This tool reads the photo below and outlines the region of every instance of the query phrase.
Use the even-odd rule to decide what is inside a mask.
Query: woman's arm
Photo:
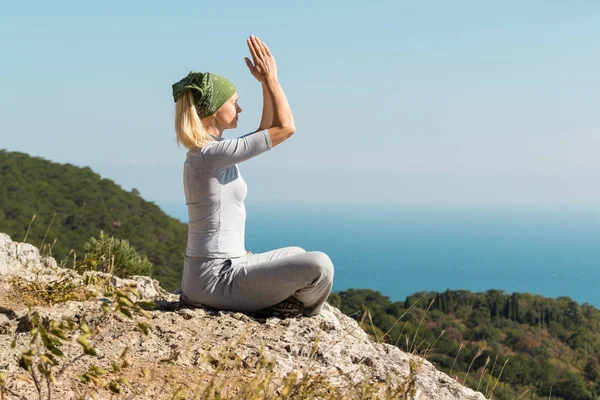
[[[273,105],[273,121],[271,125],[268,129],[273,147],[287,139],[295,132],[295,125],[292,112],[286,97],[277,77],[275,76],[266,79],[265,83]]]
[[[295,126],[293,116],[289,104],[277,77],[277,70],[275,61],[268,47],[256,37],[251,35],[248,41],[248,46],[254,61],[254,66],[247,57],[246,62],[253,76],[261,82],[263,86],[263,118],[260,125],[263,129],[268,129],[272,145],[274,147],[288,138],[295,132]],[[272,117],[265,118],[265,111],[268,110],[272,112]],[[267,123],[269,118],[271,118],[271,122]],[[270,107],[266,107],[268,101]]]
[[[265,81],[261,82],[262,87],[263,99],[263,105],[262,118],[258,129],[256,130],[258,131],[272,127],[273,119],[273,108],[270,95],[266,86]]]
[[[240,163],[264,153],[272,148],[271,137],[268,130],[264,130],[247,134],[235,139],[227,139],[211,142],[204,146],[200,151],[202,161],[214,168],[226,168],[234,164]]]

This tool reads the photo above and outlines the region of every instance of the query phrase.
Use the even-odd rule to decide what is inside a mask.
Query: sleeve
[[[235,164],[243,162],[261,154],[271,149],[272,145],[270,135],[267,129],[250,133],[235,139],[228,139],[215,142],[208,144],[201,150],[203,158],[210,164],[218,168],[225,168]]]

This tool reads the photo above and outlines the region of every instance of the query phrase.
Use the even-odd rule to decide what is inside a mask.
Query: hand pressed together
[[[269,49],[265,43],[261,41],[258,37],[252,35],[246,40],[253,59],[253,63],[248,57],[244,58],[247,65],[251,73],[259,82],[263,82],[267,79],[272,78],[277,78],[277,72],[276,63]]]

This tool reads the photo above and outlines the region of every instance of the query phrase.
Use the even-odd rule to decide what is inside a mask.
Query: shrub
[[[152,270],[152,263],[148,260],[146,256],[140,254],[131,246],[127,240],[104,235],[101,230],[99,240],[92,236],[84,245],[86,256],[83,264],[90,266],[91,265],[93,269],[114,274],[119,277],[125,278],[134,275],[140,275],[151,276]]]

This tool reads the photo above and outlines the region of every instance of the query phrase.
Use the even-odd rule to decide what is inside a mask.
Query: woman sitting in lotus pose
[[[257,130],[235,139],[222,139],[223,130],[236,128],[240,111],[237,90],[230,81],[213,73],[191,72],[180,81],[172,85],[176,107],[175,128],[178,142],[188,149],[184,167],[184,187],[189,219],[188,238],[181,290],[181,301],[189,305],[286,317],[303,315],[312,316],[319,314],[331,290],[334,272],[331,260],[324,252],[306,251],[299,247],[286,247],[258,254],[251,254],[245,250],[245,225],[246,215],[244,201],[247,194],[247,186],[240,173],[239,164],[270,150],[292,136],[295,131],[293,115],[277,76],[276,63],[268,47],[256,37],[251,35],[247,42],[253,61],[246,57],[245,61],[252,75],[263,85],[263,110],[261,122]]]

